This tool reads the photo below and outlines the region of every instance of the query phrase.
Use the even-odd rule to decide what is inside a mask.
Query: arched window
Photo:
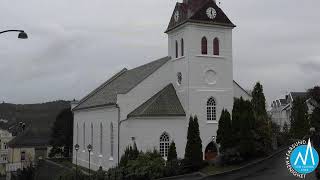
[[[219,44],[219,39],[217,38],[216,37],[213,41],[213,49],[214,55],[219,55],[220,54],[219,51],[220,51]]]
[[[103,152],[103,126],[101,122],[100,124],[100,154],[104,153]]]
[[[85,123],[83,123],[83,149],[85,150],[86,149],[85,138],[86,137],[85,130]]]
[[[181,42],[181,56],[184,56],[184,41],[182,37]]]
[[[160,137],[160,148],[159,146],[160,153],[162,157],[167,157],[168,155],[169,147],[170,143],[170,139],[168,134],[165,131]]]
[[[113,157],[114,151],[113,153],[114,145],[114,136],[113,123],[111,123],[110,126],[110,156]]]
[[[175,45],[175,50],[176,52],[175,51],[176,57],[177,59],[178,57],[178,42],[176,40]]]
[[[216,103],[214,98],[212,96],[207,102],[207,120],[210,121],[216,121]]]
[[[205,37],[203,37],[201,43],[201,50],[202,54],[207,54],[207,50],[208,52],[207,47],[207,38]]]
[[[93,124],[91,122],[91,142],[92,148],[94,146],[93,143]]]

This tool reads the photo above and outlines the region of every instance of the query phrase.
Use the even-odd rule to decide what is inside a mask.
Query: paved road
[[[224,175],[212,177],[205,178],[211,180],[292,180],[299,179],[290,174],[287,169],[285,163],[285,152],[282,153],[260,164],[250,168],[244,169],[238,172],[227,175]],[[315,175],[314,173],[307,175],[306,179],[309,180],[316,180]]]

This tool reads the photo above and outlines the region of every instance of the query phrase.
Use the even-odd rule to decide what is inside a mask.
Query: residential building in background
[[[290,92],[282,99],[277,99],[271,102],[271,108],[269,111],[272,121],[278,124],[282,131],[282,129],[285,123],[286,124],[290,127],[290,122],[293,103],[294,99],[300,98],[304,99],[307,105],[308,109],[308,114],[312,114],[313,111],[316,105],[314,101],[312,99],[308,98],[308,93],[306,92]]]
[[[18,170],[20,167],[20,169],[25,168],[31,165],[36,165],[38,161],[38,160],[43,159],[48,157],[51,148],[50,145],[50,138],[44,134],[36,128],[34,128],[30,127],[13,139],[8,143],[9,150],[8,157],[8,162],[6,166],[6,169],[7,175]]]
[[[9,152],[8,143],[10,141],[14,138],[12,135],[9,131],[0,129],[0,173],[1,175],[5,175],[6,165],[8,162],[8,156]]]

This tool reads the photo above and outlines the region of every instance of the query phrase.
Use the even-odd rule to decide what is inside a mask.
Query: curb
[[[241,170],[247,168],[261,163],[272,158],[286,150],[289,147],[287,146],[285,147],[284,147],[280,149],[274,153],[264,158],[253,162],[245,165],[243,166],[232,170],[226,171],[223,172],[210,175],[207,175],[201,178],[202,179],[209,177],[213,177],[218,176],[230,174]]]

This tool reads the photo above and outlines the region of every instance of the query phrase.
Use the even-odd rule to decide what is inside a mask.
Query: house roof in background
[[[294,100],[297,98],[307,98],[308,94],[307,92],[290,92],[291,96],[293,99]]]
[[[12,148],[33,147],[45,147],[49,146],[50,142],[50,134],[44,131],[39,131],[39,128],[33,127],[29,127],[23,132],[17,136],[8,143],[8,146]]]
[[[128,114],[128,118],[133,117],[157,117],[178,116],[186,116],[185,112],[177,95],[174,87],[173,84],[170,84],[149,99],[140,106],[130,113]]]
[[[124,69],[112,77],[80,101],[79,104],[72,110],[77,110],[90,108],[108,105],[115,105],[117,102],[117,94],[125,94],[128,92],[149,76],[172,58],[169,57],[166,57],[159,59],[138,67],[130,70]]]

